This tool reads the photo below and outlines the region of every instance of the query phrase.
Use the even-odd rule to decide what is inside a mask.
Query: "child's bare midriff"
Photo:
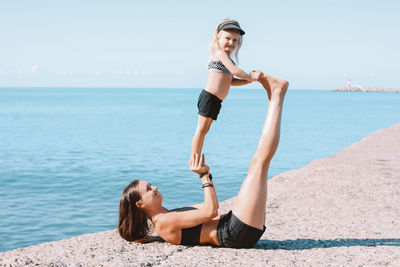
[[[224,100],[227,96],[229,92],[230,86],[231,86],[232,76],[228,74],[216,72],[209,72],[208,75],[207,84],[205,88],[205,90],[213,94],[219,98],[220,100]]]

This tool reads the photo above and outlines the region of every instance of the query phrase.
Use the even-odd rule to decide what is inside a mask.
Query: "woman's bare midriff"
[[[208,74],[207,84],[206,85],[205,90],[213,94],[219,98],[219,99],[223,100],[227,97],[231,84],[233,77],[230,75],[225,73],[215,72],[210,71]]]
[[[203,223],[201,231],[200,242],[201,243],[207,243],[212,244],[218,246],[220,246],[218,239],[217,230],[218,225],[220,217],[220,215],[219,215],[215,217],[215,218],[208,222],[204,223]]]

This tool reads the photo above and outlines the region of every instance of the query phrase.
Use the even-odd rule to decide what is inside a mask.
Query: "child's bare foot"
[[[268,94],[268,99],[271,100],[271,97],[274,96],[284,97],[288,88],[289,83],[285,80],[279,79],[264,73],[264,74],[259,80],[259,81],[263,86],[266,90]]]

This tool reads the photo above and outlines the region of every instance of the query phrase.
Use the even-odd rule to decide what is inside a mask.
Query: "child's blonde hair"
[[[219,23],[217,26],[213,35],[213,37],[210,44],[210,61],[214,58],[217,52],[218,48],[218,41],[219,37],[218,35],[220,31],[219,30],[221,24],[228,22],[238,23],[237,21],[232,19],[226,18],[219,22]],[[244,36],[240,35],[235,53],[236,62],[237,64],[239,63],[238,56],[239,49],[241,48],[243,37]]]

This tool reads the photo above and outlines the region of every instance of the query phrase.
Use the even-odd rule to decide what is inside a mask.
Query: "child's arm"
[[[222,51],[219,48],[219,50],[217,53],[217,59],[221,61],[226,68],[235,76],[250,82],[259,80],[258,79],[258,75],[257,77],[254,75],[249,74],[244,71],[236,66],[231,60],[229,56],[228,56],[226,52]]]
[[[252,82],[253,81],[248,81],[246,80],[233,78],[231,82],[231,85],[234,86],[240,86],[248,84]]]
[[[248,84],[252,82],[253,81],[249,81],[240,79],[233,78],[231,82],[231,85],[234,86],[240,86]],[[257,79],[258,80],[262,77],[263,73],[261,71],[257,71],[253,70],[254,71],[250,72],[250,76]]]
[[[255,81],[257,81],[257,79],[244,71],[236,66],[231,60],[228,55],[224,52],[221,52],[217,54],[217,57],[230,72],[235,76],[250,82]]]

